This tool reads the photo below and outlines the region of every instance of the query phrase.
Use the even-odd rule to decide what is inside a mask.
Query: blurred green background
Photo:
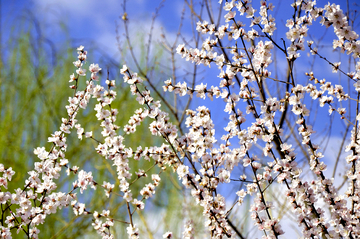
[[[76,70],[72,62],[76,60],[76,47],[69,36],[67,27],[65,23],[60,24],[63,35],[67,38],[59,44],[52,42],[51,37],[44,35],[47,31],[30,10],[24,9],[21,16],[17,21],[3,22],[6,27],[11,30],[1,48],[0,62],[0,162],[7,167],[12,167],[16,173],[8,188],[13,193],[15,188],[24,188],[24,181],[28,176],[27,172],[33,169],[34,162],[38,160],[33,153],[34,148],[44,146],[48,151],[51,147],[51,143],[47,143],[47,137],[59,129],[62,117],[66,117],[66,111],[65,106],[73,92],[69,87],[69,76]],[[145,202],[146,208],[144,212],[135,215],[135,221],[141,230],[142,238],[155,238],[167,231],[173,231],[175,238],[180,238],[183,224],[182,218],[192,216],[199,219],[194,224],[201,224],[200,209],[194,209],[192,200],[187,199],[175,175],[169,169],[160,175],[162,180],[153,199]],[[67,138],[68,149],[66,154],[71,166],[77,165],[82,169],[93,172],[94,179],[101,184],[104,180],[115,184],[114,191],[118,191],[116,173],[110,162],[97,154],[94,149],[97,145],[96,141],[89,139],[78,140],[74,131]],[[103,69],[100,79],[100,84],[107,76],[106,71],[110,71],[110,80],[116,80],[117,98],[112,107],[119,109],[116,125],[124,126],[136,109],[140,107],[118,74],[122,64],[122,60],[102,55],[98,48],[85,47],[89,56],[86,67],[91,63],[99,63]],[[40,231],[40,238],[99,238],[92,226],[92,215],[76,217],[69,207],[47,217],[45,223],[39,227]],[[113,194],[109,199],[104,196],[103,190],[99,186],[96,191],[89,189],[82,195],[78,192],[80,202],[84,202],[89,211],[109,209],[111,216],[119,220],[128,220],[126,209],[120,197]],[[126,146],[136,149],[137,146],[162,145],[162,140],[151,137],[148,129],[147,122],[138,127],[138,133],[126,137]],[[86,110],[80,111],[77,118],[86,131],[94,131],[94,135],[99,135],[99,123],[96,118],[93,109],[96,101],[92,99]],[[63,169],[62,175],[57,182],[58,187],[57,191],[69,192],[72,188],[72,182],[77,179],[73,176],[68,177]],[[143,160],[139,161],[132,160],[130,164],[133,172],[140,168],[146,170],[154,163]],[[126,225],[116,222],[113,231],[115,238],[126,238]],[[140,180],[131,187],[134,198],[145,184],[152,180],[149,178]],[[141,51],[145,51],[144,42],[139,34],[138,41],[132,43]],[[151,76],[162,78],[167,72],[159,71],[156,67],[151,70]],[[162,56],[162,49],[158,48],[153,51],[159,60]],[[21,231],[18,235],[13,229],[13,238],[24,238],[25,234]],[[79,89],[83,90],[86,78],[82,76]],[[147,174],[158,173],[159,169],[155,167]],[[100,57],[98,62],[94,57],[95,53]]]

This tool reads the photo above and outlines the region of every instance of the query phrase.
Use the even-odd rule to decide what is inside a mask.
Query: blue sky
[[[80,45],[87,47],[97,47],[101,52],[117,61],[121,60],[117,45],[116,28],[119,32],[119,36],[123,36],[123,25],[119,18],[123,13],[122,0],[106,0],[102,1],[92,0],[17,0],[9,1],[1,0],[1,13],[2,47],[6,49],[6,40],[12,28],[24,22],[29,25],[33,24],[33,19],[37,20],[43,35],[55,43],[55,46],[60,46],[65,39],[70,39],[74,48]],[[163,6],[160,10],[159,15],[154,25],[154,42],[158,42],[162,32],[171,40],[175,39],[185,1],[179,0],[169,0],[165,1],[155,0],[133,0],[126,3],[128,17],[130,21],[130,35],[134,36],[140,32],[145,32],[145,38],[149,30],[155,9],[163,2]],[[274,1],[275,7],[274,14],[277,19],[277,26],[279,30],[275,33],[277,38],[285,37],[282,24],[292,15],[287,15],[292,8],[288,5],[293,1],[280,0]],[[338,61],[338,53],[332,52],[331,44],[334,37],[333,30],[329,28],[321,42],[325,47],[322,52],[329,60]],[[331,73],[331,67],[325,62],[317,59],[314,67],[322,70],[322,75],[334,82],[339,80],[338,76]],[[192,31],[189,24],[190,16],[187,8],[183,29],[184,38],[191,38]],[[309,32],[315,39],[321,37],[326,30],[315,22],[313,30]],[[215,81],[218,70],[214,67],[202,74],[210,83]],[[296,63],[299,73],[308,68],[308,63],[311,59],[304,57]],[[352,10],[360,8],[353,4],[358,1],[352,0],[348,4]],[[346,11],[346,1],[338,0],[333,2],[340,4]],[[316,2],[320,6],[327,4],[328,0],[321,0]],[[181,63],[186,67],[192,67],[182,59]],[[280,66],[279,76],[286,73]],[[213,8],[217,7],[217,1],[213,0]],[[257,6],[259,1],[254,1],[253,5]],[[305,56],[308,50],[300,53]],[[249,24],[245,19],[244,21],[248,26]],[[68,31],[61,30],[65,27]],[[285,63],[280,61],[280,65]],[[94,61],[99,60],[95,57]],[[359,23],[358,19],[355,23]]]
[[[65,39],[70,39],[71,44],[74,48],[80,45],[87,47],[96,47],[100,53],[92,58],[96,63],[103,53],[118,62],[122,60],[117,46],[116,29],[121,37],[124,33],[123,24],[120,19],[123,13],[123,1],[117,0],[106,0],[102,1],[94,0],[19,0],[7,1],[1,0],[1,23],[3,47],[11,28],[24,22],[29,25],[33,24],[33,19],[37,20],[43,35],[52,41],[59,50]],[[143,32],[146,39],[150,28],[153,14],[158,6],[163,3],[156,21],[155,20],[153,38],[155,43],[159,43],[161,34],[164,33],[169,40],[174,40],[179,27],[180,18],[184,7],[184,0],[169,0],[165,1],[155,0],[133,0],[126,3],[126,10],[130,23],[129,27],[130,35],[136,37],[139,32]],[[339,61],[339,54],[332,51],[331,45],[335,35],[330,28],[326,30],[316,22],[309,34],[316,39],[324,35],[321,43],[325,47],[322,52],[330,61]],[[276,5],[273,14],[276,18],[277,27],[276,38],[285,38],[284,25],[286,19],[291,18],[291,1],[285,0],[270,1]],[[325,62],[317,58],[314,70],[321,69],[321,75],[334,83],[344,79],[335,74],[331,74],[331,67]],[[306,56],[308,49],[304,52],[300,52],[303,57],[296,62],[299,78],[304,79],[303,72],[309,69],[309,62],[313,59]],[[210,84],[219,81],[216,76],[219,72],[215,66],[210,69],[206,68],[199,68],[206,71],[199,76]],[[325,121],[327,114],[327,106],[319,111],[315,125],[318,132],[322,132],[324,126],[328,128],[329,124]],[[192,33],[189,11],[186,7],[185,19],[182,32],[185,39],[190,39]],[[221,113],[219,105],[209,101],[195,100],[195,104],[204,104],[214,109],[216,113]],[[336,120],[333,134],[339,137],[343,127],[340,121]],[[286,72],[285,62],[280,60],[278,63],[279,77],[284,76]],[[177,57],[184,70],[192,68],[191,64]],[[346,1],[339,0],[331,1],[341,5],[346,12]],[[349,1],[349,6],[352,10],[360,8],[353,4],[357,1]],[[321,0],[316,3],[322,7],[329,1]],[[226,115],[214,119],[215,123],[221,122]],[[217,1],[213,0],[213,7],[217,9]],[[254,1],[255,8],[259,5],[258,1]],[[240,19],[248,25],[246,19]],[[182,43],[181,39],[177,42]],[[159,79],[163,81],[167,79]]]
[[[122,1],[114,0],[98,1],[76,0],[46,1],[48,0],[22,0],[6,1],[2,0],[2,23],[3,29],[8,30],[9,23],[18,22],[27,17],[25,21],[29,21],[28,11],[22,11],[27,8],[35,17],[39,22],[42,28],[46,31],[46,35],[56,42],[64,40],[63,32],[60,25],[63,24],[67,27],[70,38],[76,43],[82,41],[84,45],[87,43],[94,42],[109,52],[113,51],[116,46],[116,36],[115,32],[116,26],[116,22],[120,24],[119,30],[121,31],[122,24],[119,18],[123,13]],[[131,22],[137,23],[133,27],[140,31],[148,29],[154,11],[159,5],[161,1],[155,0],[148,1],[144,0],[133,0],[127,3],[127,12]],[[170,31],[177,31],[178,19],[181,13],[182,5],[180,1],[167,1],[161,11],[160,21],[156,22],[156,27],[163,27]],[[175,17],[170,20],[166,19],[170,16]]]
[[[64,36],[61,35],[59,23],[63,23],[68,28],[70,37],[79,42],[94,41],[102,47],[108,47],[109,52],[116,44],[115,33],[115,21],[119,22],[119,16],[121,16],[123,11],[122,6],[123,1],[115,0],[95,1],[97,0],[55,0],[51,1],[45,0],[15,0],[9,1],[1,0],[2,8],[2,29],[6,31],[11,22],[17,21],[28,14],[22,10],[29,9],[39,21],[43,29],[46,29],[47,33],[54,41],[63,40]],[[148,29],[153,13],[162,1],[158,0],[134,0],[126,2],[127,12],[131,21],[137,30]],[[159,28],[163,27],[168,33],[176,33],[184,4],[182,0],[165,0],[155,27]],[[287,3],[292,1],[282,0],[280,5],[276,5],[275,11],[277,15],[283,18],[284,13],[291,9]],[[344,6],[346,10],[345,1],[338,0],[336,1],[331,1]],[[317,2],[321,6],[329,2],[322,0]],[[214,7],[217,7],[216,1],[213,1]],[[253,6],[259,5],[254,0]],[[277,1],[272,1],[276,4]]]
[[[93,44],[104,50],[108,55],[116,57],[118,52],[116,48],[117,43],[116,38],[116,22],[120,26],[118,29],[121,36],[123,26],[119,18],[123,14],[122,0],[106,0],[102,1],[92,0],[15,0],[8,1],[2,0],[1,5],[2,18],[3,42],[12,23],[22,21],[30,21],[29,12],[39,21],[41,29],[45,32],[45,36],[57,43],[65,39],[64,33],[61,29],[61,24],[65,25],[68,30],[68,35],[72,40],[75,47],[79,44],[88,45]],[[176,34],[179,25],[181,13],[184,6],[184,0],[169,0],[165,1],[155,0],[133,0],[127,2],[126,6],[131,25],[131,32],[142,31],[148,31],[155,10],[163,1],[164,3],[154,27],[155,31],[154,38],[159,37],[162,28],[167,35]],[[275,6],[274,14],[281,20],[277,20],[279,39],[283,33],[281,23],[291,16],[283,16],[291,10],[290,3],[293,1],[281,0],[268,2],[274,2]],[[186,16],[186,20],[182,31],[191,35],[191,30],[188,24],[190,15],[187,9]],[[339,0],[331,1],[341,5],[344,10],[346,10],[345,1]],[[328,0],[321,0],[316,2],[320,6],[327,4]],[[354,8],[353,3],[357,1],[352,0],[348,5]],[[217,8],[217,1],[213,0],[213,7]],[[257,6],[259,1],[254,1],[253,5]],[[24,9],[30,10],[24,12]]]

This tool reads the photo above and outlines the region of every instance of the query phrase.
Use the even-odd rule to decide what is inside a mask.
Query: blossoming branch
[[[88,70],[90,74],[84,89],[80,90],[79,82],[88,74],[84,66],[88,55],[83,46],[78,47],[78,58],[74,63],[77,72],[70,76],[71,88],[74,92],[66,107],[67,117],[63,118],[60,128],[47,139],[53,146],[48,150],[43,146],[33,150],[39,159],[22,187],[12,192],[7,191],[7,186],[15,172],[1,163],[0,193],[1,213],[0,238],[11,238],[14,233],[24,233],[28,239],[41,237],[38,225],[46,222],[46,216],[67,207],[72,209],[75,215],[92,216],[92,226],[102,238],[114,238],[114,228],[117,223],[127,224],[128,238],[142,238],[136,214],[141,211],[147,213],[146,206],[159,188],[162,173],[167,170],[175,172],[186,190],[201,208],[205,219],[204,224],[211,238],[246,238],[246,234],[237,223],[243,215],[232,213],[238,208],[246,207],[246,202],[251,202],[250,217],[263,239],[278,238],[288,238],[286,222],[281,216],[281,209],[276,207],[278,198],[282,198],[291,210],[291,216],[299,226],[302,238],[360,238],[359,127],[360,70],[358,34],[352,29],[346,16],[337,4],[328,4],[322,7],[312,0],[298,0],[291,4],[294,12],[286,22],[286,40],[279,41],[274,37],[278,24],[272,14],[276,6],[264,0],[260,0],[260,9],[254,9],[250,0],[236,1],[218,1],[224,12],[223,24],[216,24],[213,19],[198,21],[196,30],[207,37],[199,48],[192,48],[186,43],[178,45],[177,52],[182,58],[195,64],[218,68],[218,82],[205,81],[192,86],[184,82],[174,82],[172,78],[164,81],[163,90],[182,97],[194,97],[219,102],[225,102],[222,117],[227,119],[223,126],[214,123],[217,116],[210,108],[202,105],[187,108],[184,126],[173,123],[170,116],[161,105],[166,103],[156,99],[141,76],[124,65],[120,71],[139,105],[125,126],[116,125],[116,118],[119,113],[112,105],[117,96],[115,80],[107,80],[98,84],[100,68],[98,64],[90,64]],[[346,176],[347,192],[341,192],[336,186],[333,178],[324,173],[328,167],[309,117],[314,113],[308,106],[308,101],[321,107],[327,106],[329,115],[336,114],[346,124],[351,125],[351,131],[344,149],[349,154],[341,159],[347,163]],[[118,183],[96,181],[96,172],[91,172],[72,164],[66,157],[68,146],[66,138],[74,129],[80,140],[92,140],[96,145],[93,151],[110,162]],[[307,36],[316,21],[334,30],[333,48],[350,55],[355,63],[354,72],[347,72],[343,62],[330,62]],[[303,72],[301,77],[295,74],[296,64],[306,50],[315,55],[328,64],[333,73],[339,73],[352,84],[346,88],[327,79],[320,79],[321,72]],[[91,189],[104,191],[104,198],[114,196],[120,199],[127,212],[127,221],[117,220],[115,210],[104,208],[101,212],[94,210],[83,202],[79,194]],[[137,127],[148,122],[149,133],[161,140],[162,144],[145,147],[140,143],[136,149],[125,145],[124,136],[137,133]],[[95,113],[101,133],[100,139],[91,131],[86,131],[76,117],[81,109],[86,109],[91,99],[96,100]],[[272,72],[275,56],[286,63],[286,80],[278,79]],[[70,175],[77,175],[70,191],[64,192],[57,185],[57,178]],[[128,163],[133,160],[146,160],[154,164],[150,168],[134,172]],[[185,220],[182,238],[193,238],[194,230],[191,220]],[[278,97],[267,86],[269,81],[279,83]],[[164,229],[163,238],[174,238],[174,233]],[[140,191],[134,192],[132,187],[136,184],[142,185]],[[305,167],[299,158],[309,156]],[[225,130],[223,136],[215,133],[221,128]],[[284,123],[292,121],[292,126],[287,128]],[[159,173],[149,173],[156,167]],[[150,183],[143,183],[145,178],[149,178]],[[281,193],[274,196],[277,187]],[[307,174],[314,176],[311,180]]]

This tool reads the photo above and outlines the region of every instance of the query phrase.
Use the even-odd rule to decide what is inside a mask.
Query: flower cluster
[[[252,167],[254,182],[247,185],[247,192],[243,190],[238,192],[240,204],[247,193],[251,196],[254,192],[258,192],[251,209],[253,218],[260,229],[266,232],[267,238],[275,238],[284,233],[279,226],[279,221],[270,217],[269,210],[272,204],[265,201],[265,189],[273,183],[274,179],[285,184],[289,191],[287,195],[293,206],[295,215],[299,218],[299,223],[303,225],[303,235],[307,238],[312,238],[318,235],[326,235],[330,237],[345,237],[356,238],[359,232],[354,223],[358,220],[355,214],[357,201],[354,197],[356,193],[355,178],[357,154],[355,147],[357,139],[357,123],[352,133],[352,148],[353,156],[346,157],[353,165],[347,176],[353,180],[347,193],[349,199],[354,203],[351,210],[347,208],[345,198],[339,195],[335,189],[332,178],[327,178],[324,173],[327,167],[324,162],[320,161],[323,156],[318,145],[312,142],[312,136],[315,132],[307,122],[310,111],[304,102],[304,97],[307,92],[314,100],[319,98],[319,106],[330,105],[329,114],[336,110],[344,120],[349,120],[345,115],[347,109],[343,107],[335,108],[334,96],[339,103],[350,98],[341,85],[334,86],[324,80],[318,81],[311,72],[311,80],[320,85],[319,91],[312,83],[305,86],[295,84],[294,76],[292,70],[295,60],[300,57],[299,50],[305,50],[304,42],[312,22],[321,17],[321,23],[329,26],[334,24],[334,30],[339,39],[333,43],[342,47],[356,58],[357,47],[349,48],[355,44],[358,36],[348,25],[347,19],[338,6],[329,4],[322,8],[318,8],[315,1],[297,1],[292,5],[295,9],[299,8],[304,11],[304,15],[288,20],[286,25],[289,29],[285,36],[292,42],[289,47],[283,48],[271,37],[275,28],[274,19],[267,12],[273,10],[273,5],[261,0],[260,17],[256,17],[249,1],[238,3],[234,1],[225,2],[224,10],[228,12],[224,17],[226,23],[233,22],[231,27],[227,24],[217,27],[204,21],[198,23],[198,31],[204,34],[210,33],[216,36],[216,40],[205,40],[206,44],[201,51],[212,51],[221,45],[224,34],[228,34],[230,40],[239,40],[243,47],[242,53],[237,46],[227,53],[223,51],[221,64],[217,59],[208,60],[208,56],[204,54],[192,54],[199,51],[195,49],[187,50],[184,45],[180,45],[177,50],[182,57],[195,62],[209,64],[213,61],[219,66],[221,73],[219,77],[223,79],[218,86],[204,87],[202,83],[192,90],[183,83],[172,84],[171,79],[165,82],[165,90],[173,91],[181,96],[197,92],[198,97],[204,98],[206,92],[209,96],[218,95],[214,91],[220,92],[227,103],[224,111],[230,114],[228,126],[224,129],[230,133],[221,138],[227,142],[221,146],[225,148],[230,146],[230,141],[234,136],[238,136],[241,154],[237,154],[234,166],[228,160],[234,161],[231,156],[227,156],[225,162],[216,165],[216,170],[210,173],[217,176],[220,183],[229,182],[220,179],[225,170],[227,176],[241,159],[244,167]],[[276,120],[275,116],[277,112],[286,112],[289,105],[293,114],[298,117],[297,123],[299,133],[302,139],[302,144],[306,145],[309,156],[309,167],[318,178],[310,183],[305,180],[300,180],[302,170],[297,166],[295,150],[292,145],[284,143],[284,137],[281,128],[275,124]],[[266,69],[271,63],[271,52],[275,45],[287,58],[290,74],[288,84],[292,85],[291,91],[285,93],[285,97],[279,100],[270,97],[268,92],[264,92],[263,83],[272,73]],[[250,13],[246,16],[251,19],[251,26],[257,26],[270,41],[259,40],[255,46],[246,46],[245,42],[258,36],[256,29],[250,29],[257,34],[252,34],[244,28],[244,24],[235,20],[236,14],[236,7],[242,16],[247,8]],[[263,150],[264,156],[269,156],[275,160],[264,167],[257,156],[250,156],[251,146],[262,138],[265,144]],[[242,126],[245,121],[245,117],[238,107],[239,99],[243,99],[247,101],[246,114],[252,114],[256,120],[246,131]],[[329,207],[332,215],[330,220],[326,222],[324,211],[315,204],[321,198]],[[340,63],[332,63],[328,61],[332,67],[334,74],[340,70]],[[183,178],[189,173],[189,168],[182,166],[180,171]],[[254,90],[249,87],[249,82],[256,82],[258,89]],[[239,91],[232,93],[233,87],[238,82]],[[345,74],[355,80],[356,73],[349,73]],[[195,156],[196,161],[203,165],[203,161],[198,161],[199,156]],[[257,99],[261,102],[259,106],[253,100]],[[198,197],[199,193],[193,192],[193,196]],[[225,54],[233,54],[232,59]],[[226,73],[221,69],[226,65]],[[358,82],[354,84],[357,91]],[[309,43],[310,51],[314,50]],[[240,181],[246,181],[243,176]],[[218,166],[225,165],[225,169]],[[278,151],[279,157],[274,151]]]
[[[202,208],[205,226],[213,238],[244,237],[232,220],[238,215],[231,215],[235,209],[243,207],[247,198],[251,203],[249,210],[255,226],[262,234],[264,239],[278,238],[287,231],[282,225],[281,210],[277,208],[278,196],[271,194],[277,190],[281,192],[296,221],[300,226],[303,238],[360,238],[360,180],[359,175],[360,135],[359,131],[360,111],[358,105],[360,97],[360,71],[358,35],[353,31],[340,7],[334,4],[317,8],[316,1],[298,0],[293,3],[294,16],[286,21],[288,41],[280,44],[274,36],[277,27],[275,19],[270,13],[274,8],[273,4],[261,0],[258,15],[250,0],[237,1],[231,0],[221,5],[225,11],[223,24],[216,24],[211,20],[198,21],[196,29],[199,33],[211,35],[196,49],[181,43],[176,50],[181,57],[198,65],[210,66],[215,64],[219,71],[217,83],[207,81],[194,84],[191,88],[186,82],[176,82],[171,79],[165,81],[163,90],[182,97],[193,96],[218,102],[222,101],[225,124],[220,128],[213,122],[219,118],[210,107],[200,106],[184,109],[184,122],[173,123],[170,115],[162,109],[162,103],[153,96],[142,77],[124,65],[120,72],[140,106],[124,126],[116,125],[116,118],[119,113],[112,105],[117,96],[115,81],[107,79],[104,86],[95,83],[101,69],[96,63],[89,66],[90,76],[83,91],[79,90],[80,76],[86,76],[85,64],[87,53],[82,46],[78,48],[78,58],[74,63],[77,72],[70,76],[74,93],[66,107],[67,117],[63,119],[59,130],[54,132],[47,140],[53,145],[50,150],[38,146],[33,153],[39,158],[24,185],[13,193],[6,190],[15,172],[0,163],[0,201],[4,216],[0,229],[0,238],[11,238],[11,230],[23,231],[29,238],[38,238],[39,232],[38,225],[44,223],[47,216],[64,207],[70,207],[76,216],[91,215],[94,229],[103,238],[113,238],[112,229],[116,221],[111,210],[104,209],[101,213],[86,206],[76,192],[83,194],[85,190],[102,188],[106,198],[116,195],[127,212],[127,233],[129,238],[140,238],[141,230],[136,226],[134,213],[138,210],[145,210],[148,200],[154,196],[161,182],[160,174],[169,168],[173,170],[196,203]],[[309,106],[308,101],[321,107],[328,105],[330,114],[337,112],[341,121],[347,124],[350,137],[345,148],[349,154],[344,159],[348,165],[346,175],[348,187],[343,196],[336,187],[334,177],[329,177],[325,172],[327,166],[321,146],[317,142],[311,120],[312,110]],[[94,140],[96,153],[109,162],[116,177],[116,183],[96,181],[96,174],[71,164],[65,155],[68,147],[66,136],[75,128],[78,139]],[[304,44],[313,22],[318,20],[327,27],[333,26],[337,38],[332,45],[353,56],[356,62],[355,72],[346,73],[339,62],[329,62],[311,42]],[[314,72],[304,73],[307,83],[300,82],[304,76],[298,78],[293,67],[307,47],[314,54],[331,65],[333,73],[337,72],[351,82],[347,88],[324,79],[318,80]],[[148,129],[151,134],[162,139],[162,145],[145,147],[140,145],[135,149],[126,146],[125,135],[136,134],[137,126],[149,121]],[[86,132],[76,117],[80,109],[85,109],[92,98],[97,102],[94,109],[101,131],[101,139],[96,138],[92,131]],[[275,50],[279,50],[286,66],[286,81],[270,77],[272,73],[273,57],[277,56]],[[150,173],[151,169],[134,172],[129,165],[131,160],[148,160],[158,167],[158,173]],[[69,192],[58,192],[57,180],[62,176],[63,171],[76,177]],[[194,238],[195,231],[192,221],[187,220],[182,234],[184,238]],[[133,183],[143,182],[149,180],[135,193],[132,187]],[[269,81],[281,85],[277,92],[269,88]],[[246,24],[237,19],[243,16],[250,22],[250,29],[245,28]],[[173,232],[166,232],[162,238],[173,238]],[[301,159],[301,154],[307,159],[306,167]],[[351,109],[352,102],[356,102],[356,109]],[[310,180],[306,173],[313,175]],[[220,137],[216,132],[224,132]]]
[[[66,135],[69,134],[71,129],[75,127],[78,129],[78,134],[82,135],[81,126],[77,122],[76,116],[80,108],[85,108],[90,100],[91,94],[95,86],[92,81],[100,69],[98,66],[93,65],[89,68],[92,72],[92,79],[88,81],[85,91],[76,91],[73,97],[69,97],[69,105],[66,106],[68,118],[63,118],[60,130],[55,132],[48,138],[48,142],[52,143],[53,147],[48,151],[43,147],[39,147],[34,150],[34,154],[38,157],[40,161],[34,164],[34,170],[28,172],[29,176],[26,181],[23,189],[19,188],[15,190],[15,193],[1,192],[2,204],[7,206],[5,211],[10,212],[5,221],[7,227],[3,227],[2,233],[5,238],[9,238],[8,229],[16,228],[17,232],[22,231],[30,238],[38,238],[39,230],[37,226],[44,223],[47,215],[55,213],[59,209],[72,205],[76,214],[81,214],[85,211],[84,204],[78,204],[76,194],[71,191],[67,193],[60,192],[56,192],[57,186],[56,181],[60,176],[62,169],[66,169],[68,173],[78,174],[79,178],[73,185],[74,189],[80,188],[81,192],[86,189],[89,184],[94,185],[91,174],[83,171],[78,172],[78,166],[70,167],[65,155],[68,146],[66,140]],[[72,89],[77,89],[77,84],[79,77],[85,74],[86,70],[82,68],[87,56],[87,53],[82,46],[78,48],[78,60],[73,63],[76,68],[76,75],[72,74],[70,77],[70,82],[75,81],[75,85],[71,86]],[[3,172],[2,183],[2,187],[6,188],[8,180],[10,180],[14,173],[11,168],[5,169],[1,164],[1,172]]]

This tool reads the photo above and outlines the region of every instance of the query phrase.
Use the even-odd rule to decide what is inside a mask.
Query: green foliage
[[[8,42],[7,52],[0,57],[0,153],[1,163],[8,167],[12,167],[16,173],[8,187],[10,192],[14,192],[14,188],[24,188],[24,181],[28,176],[27,172],[33,169],[33,164],[38,160],[33,153],[34,148],[45,146],[48,151],[52,145],[46,141],[53,132],[59,129],[62,117],[66,117],[65,105],[73,92],[69,87],[69,75],[74,72],[75,68],[72,63],[75,59],[75,50],[66,43],[57,47],[57,51],[52,53],[42,36],[36,35],[33,28],[24,23],[14,29]],[[72,166],[76,165],[87,171],[93,171],[94,179],[101,184],[104,180],[115,184],[115,191],[118,191],[119,183],[114,169],[109,161],[99,156],[94,149],[97,145],[96,140],[87,139],[79,140],[75,131],[67,139],[68,148],[66,156]],[[48,216],[40,229],[42,238],[99,238],[91,226],[92,220],[92,215],[77,217],[69,208]],[[162,179],[158,193],[152,202],[151,209],[155,214],[160,210],[164,215],[164,225],[169,230],[180,231],[178,227],[181,213],[181,207],[178,203],[181,196],[180,191],[181,187],[172,172],[166,171],[161,175]],[[121,220],[128,220],[120,195],[113,193],[109,199],[104,196],[103,190],[99,186],[97,190],[88,190],[81,195],[78,191],[80,201],[86,203],[86,208],[97,210],[109,209],[111,217]],[[140,108],[133,96],[129,93],[129,89],[122,84],[120,76],[116,76],[117,88],[117,99],[112,106],[120,111],[116,124],[121,126],[126,124],[135,109]],[[140,145],[144,147],[156,144],[160,145],[163,141],[155,142],[148,131],[146,122],[138,127],[139,134],[125,136],[126,144],[134,149]],[[92,100],[87,111],[81,111],[77,118],[86,131],[94,131],[94,136],[101,140],[100,131],[95,131],[100,128],[93,109],[96,102]],[[75,176],[67,177],[64,169],[58,183],[58,191],[70,192]],[[131,160],[130,167],[136,172],[139,168],[146,170],[152,166],[153,162]],[[121,238],[125,233],[126,224],[117,223],[115,235]],[[140,181],[131,187],[135,195],[150,179]],[[156,167],[148,172],[149,177],[153,173],[160,173]],[[149,235],[156,234],[155,230],[149,229]],[[24,234],[20,232],[17,236],[22,239]],[[140,214],[137,219],[141,220],[145,217]],[[101,83],[107,75],[103,73]],[[15,228],[12,234],[16,237]],[[144,222],[145,228],[149,226]]]

